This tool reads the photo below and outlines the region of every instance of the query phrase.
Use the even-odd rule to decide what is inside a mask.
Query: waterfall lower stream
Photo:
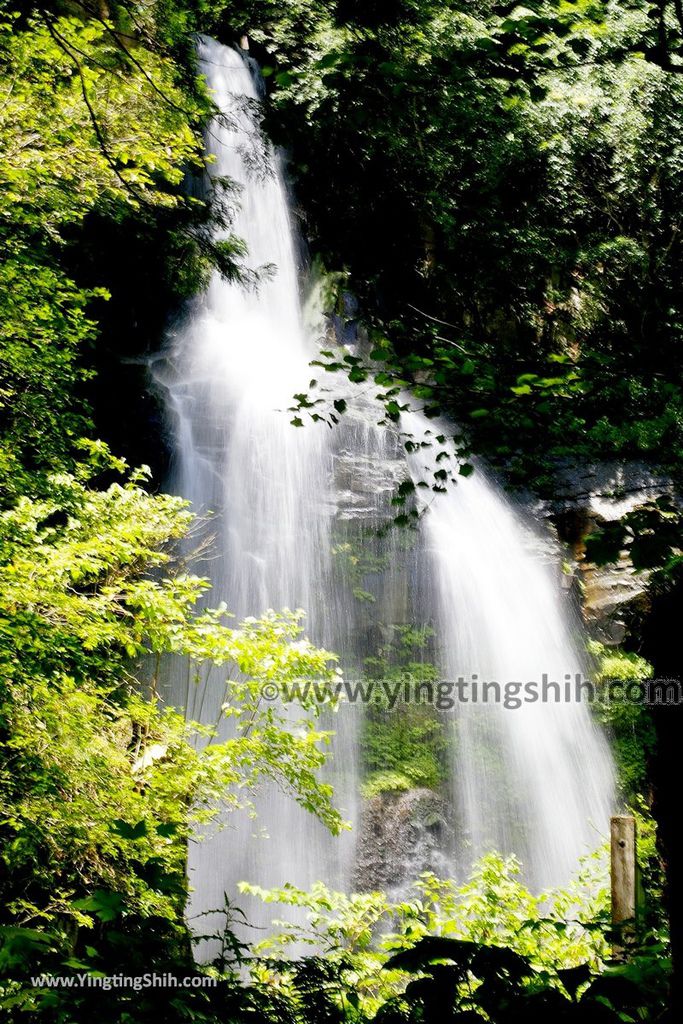
[[[586,704],[576,700],[575,680],[585,678],[586,660],[579,649],[580,628],[560,602],[559,573],[541,557],[537,535],[524,523],[484,468],[477,466],[476,472],[457,488],[431,503],[424,524],[428,571],[436,604],[437,633],[443,638],[441,663],[446,679],[466,681],[455,725],[457,740],[453,769],[455,801],[475,855],[491,849],[514,850],[525,864],[526,876],[538,888],[561,884],[570,877],[583,853],[596,846],[601,832],[605,832],[613,801],[612,760],[606,739],[593,721]],[[409,457],[414,479],[429,479],[438,465],[422,452]],[[426,424],[412,413],[410,427],[419,436],[447,433],[447,425]],[[480,702],[487,683],[499,686],[502,699]],[[523,686],[533,681],[539,699],[526,701]],[[544,678],[547,682],[548,700],[542,702]],[[568,682],[572,699],[563,699]]]
[[[212,579],[211,604],[223,601],[237,617],[288,607],[307,609],[306,634],[317,644],[340,652],[342,664],[356,671],[371,651],[365,613],[334,567],[340,531],[372,538],[385,501],[399,479],[431,472],[423,452],[408,457],[395,432],[377,426],[377,412],[371,402],[334,431],[310,423],[303,430],[290,427],[292,396],[307,389],[317,343],[302,314],[296,246],[278,157],[264,147],[257,127],[258,81],[247,57],[206,39],[201,44],[202,67],[224,116],[214,121],[209,137],[213,174],[236,182],[234,232],[247,243],[249,266],[273,268],[252,291],[215,276],[172,337],[159,378],[165,392],[175,454],[173,485],[201,513],[213,510],[214,552],[200,570]],[[435,625],[442,678],[478,677],[506,681],[557,678],[582,670],[582,658],[551,570],[530,547],[528,530],[486,471],[480,470],[435,500],[421,518],[416,542],[401,566],[384,541],[382,578],[371,598],[376,622],[404,621],[418,604]],[[613,805],[610,751],[584,703],[538,703],[519,709],[465,705],[450,714],[452,805],[471,855],[493,847],[519,853],[537,885],[566,880],[583,852],[596,846]],[[342,840],[329,837],[317,821],[280,792],[267,789],[259,798],[259,821],[271,838],[254,837],[255,824],[243,817],[210,841],[192,845],[189,864],[193,915],[222,907],[224,892],[233,900],[240,879],[271,887],[288,881],[305,887],[317,880],[347,888],[353,876],[354,833]],[[360,706],[352,706],[339,716],[332,756],[344,780],[337,798],[346,817],[358,820]],[[171,699],[187,706],[188,716],[212,723],[220,714],[220,690],[207,677],[199,687],[188,687],[178,671]],[[402,426],[418,436],[434,428],[416,412]],[[270,914],[248,906],[252,922],[268,926]]]

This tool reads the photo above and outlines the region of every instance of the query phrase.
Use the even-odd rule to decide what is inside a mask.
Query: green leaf
[[[91,912],[103,922],[107,923],[116,919],[124,911],[124,901],[120,894],[104,890],[98,890],[86,898],[74,901],[73,906],[78,909]]]
[[[147,824],[145,820],[140,820],[134,826],[121,819],[114,819],[111,826],[113,831],[120,835],[127,840],[137,840],[145,837],[148,833]]]

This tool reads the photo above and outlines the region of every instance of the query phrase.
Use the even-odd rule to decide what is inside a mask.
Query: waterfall
[[[480,464],[472,475],[431,498],[422,523],[426,549],[427,588],[434,595],[443,674],[451,682],[462,677],[469,686],[476,679],[478,702],[472,702],[473,690],[465,688],[454,719],[453,765],[454,799],[472,855],[492,849],[515,852],[525,865],[525,877],[538,889],[567,882],[582,855],[595,848],[606,832],[614,800],[613,760],[605,737],[594,721],[586,703],[575,699],[574,682],[578,673],[584,679],[587,665],[580,646],[580,627],[563,607],[557,572],[540,555],[539,539]],[[402,416],[404,428],[429,447],[417,449],[409,460],[414,483],[433,481],[438,451],[444,451],[434,437],[448,435],[449,427],[413,413]],[[521,700],[522,685],[533,682],[540,698],[544,676],[548,681],[548,702]],[[483,701],[484,683],[498,683],[502,699],[507,685],[510,707],[492,697]],[[571,685],[571,700],[564,699],[567,679]]]
[[[227,178],[236,190],[233,230],[248,246],[248,269],[261,274],[257,288],[228,283],[215,273],[204,295],[197,299],[171,342],[163,381],[175,447],[174,489],[190,500],[197,514],[213,512],[211,555],[199,570],[211,576],[210,604],[224,601],[237,619],[275,609],[306,610],[306,632],[320,647],[338,640],[345,611],[336,604],[332,573],[330,523],[333,508],[331,450],[327,430],[290,427],[292,396],[307,387],[315,347],[305,325],[299,293],[296,249],[279,158],[263,142],[254,117],[259,82],[248,60],[235,50],[205,39],[199,44],[202,68],[224,117],[213,120],[208,138],[212,177]],[[346,843],[330,836],[319,822],[272,786],[259,794],[257,823],[245,814],[231,815],[228,829],[190,848],[191,917],[223,906],[225,892],[234,902],[238,881],[246,880],[269,887],[290,883],[306,886],[319,877],[343,886]],[[198,685],[187,686],[181,674],[174,682],[170,699],[186,706],[188,718],[206,723],[218,722],[223,692],[221,672],[213,672]],[[355,765],[354,734],[339,715],[334,755],[347,781],[348,801],[338,792],[337,801],[344,815],[352,818],[355,781],[349,767]],[[269,922],[270,912],[239,896],[240,906],[248,905],[250,923],[256,927]],[[221,921],[210,916],[200,924],[204,935]]]
[[[287,608],[307,610],[306,631],[314,643],[339,651],[345,667],[357,671],[370,650],[371,619],[340,582],[333,555],[339,524],[371,537],[397,482],[411,473],[416,481],[434,472],[423,450],[407,457],[397,431],[377,427],[378,409],[371,399],[334,431],[311,424],[300,430],[289,425],[292,396],[307,389],[317,345],[302,316],[296,246],[279,158],[263,141],[257,126],[258,80],[247,57],[209,40],[200,42],[201,65],[223,115],[213,121],[206,145],[213,157],[210,175],[235,182],[233,231],[246,242],[250,269],[271,267],[254,290],[214,277],[171,336],[157,380],[164,389],[175,457],[172,484],[200,515],[212,510],[213,554],[199,570],[212,578],[211,604],[223,601],[237,617]],[[582,660],[550,571],[529,548],[527,530],[493,481],[480,466],[474,476],[434,499],[422,519],[408,570],[387,541],[382,548],[385,566],[370,597],[375,622],[407,621],[411,606],[427,609],[435,624],[443,677],[479,675],[481,679],[526,680],[581,671]],[[583,704],[536,704],[514,711],[495,706],[458,708],[451,717],[453,800],[461,837],[460,859],[493,846],[520,854],[538,884],[567,880],[581,853],[596,846],[612,806],[612,772],[608,747]],[[258,799],[259,822],[232,814],[229,829],[190,849],[191,917],[222,907],[224,893],[234,900],[240,879],[271,887],[288,881],[306,888],[319,878],[333,886],[348,887],[353,870],[353,838],[332,839],[312,816],[278,791],[267,788]],[[349,707],[337,718],[332,760],[344,773],[337,801],[346,817],[356,820],[359,707]],[[186,706],[188,716],[209,724],[220,718],[221,689],[208,677],[195,687],[178,671],[170,678],[171,700]],[[401,425],[419,435],[431,427],[418,414],[409,414]],[[269,925],[269,908],[245,907],[253,925]],[[253,835],[262,826],[270,839]],[[219,920],[201,923],[203,933]]]

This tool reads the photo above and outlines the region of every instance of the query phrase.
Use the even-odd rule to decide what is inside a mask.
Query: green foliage
[[[253,34],[278,63],[272,88],[275,128],[294,141],[295,166],[309,211],[309,232],[331,270],[346,270],[348,286],[360,296],[374,345],[370,357],[329,355],[321,363],[362,386],[373,380],[390,419],[396,421],[410,391],[417,406],[448,412],[466,434],[455,443],[465,461],[472,446],[505,466],[513,482],[530,483],[550,495],[557,461],[648,457],[679,474],[683,447],[683,408],[676,354],[683,316],[680,305],[681,77],[663,70],[645,8],[621,3],[539,3],[515,7],[420,3],[403,5],[401,17],[367,17],[351,4],[340,19],[324,4],[317,5],[298,47],[291,40],[300,27],[295,18],[255,20]]]
[[[623,682],[632,681],[642,681],[653,676],[653,668],[646,659],[637,654],[614,647],[608,647],[596,641],[589,641],[587,648],[590,655],[595,659],[596,668],[592,674],[593,680],[598,684],[608,681],[618,680]]]
[[[664,935],[668,926],[663,899],[663,889],[665,884],[664,867],[658,846],[657,835],[657,825],[652,815],[652,811],[643,797],[639,796],[634,800],[630,812],[635,816],[637,832],[637,855],[640,874],[639,911],[639,920],[644,928],[651,927],[653,931]]]
[[[7,81],[14,84],[2,109],[2,161],[0,171],[9,188],[3,199],[15,230],[35,231],[46,236],[60,235],[69,223],[78,223],[98,203],[118,213],[121,206],[145,204],[174,205],[180,201],[178,190],[187,160],[201,165],[200,143],[191,123],[207,108],[178,89],[176,66],[151,47],[137,46],[127,50],[113,23],[76,15],[49,13],[44,9],[17,29],[17,15],[4,0],[5,18],[0,44]]]
[[[596,641],[589,641],[587,650],[594,660],[593,680],[599,687],[594,710],[596,717],[608,728],[622,795],[636,818],[638,838],[638,858],[643,880],[644,918],[656,928],[663,927],[662,893],[663,889],[663,868],[657,844],[656,824],[652,816],[649,780],[650,763],[656,749],[656,733],[650,709],[641,703],[601,699],[600,687],[615,683],[641,683],[653,676],[653,667],[640,655],[617,648],[606,646]]]
[[[163,4],[113,4],[108,8],[87,2],[34,6],[2,0],[0,13],[0,242],[3,252],[0,274],[0,478],[6,502],[41,485],[41,473],[71,465],[75,440],[90,430],[87,399],[93,364],[91,349],[98,333],[95,318],[108,294],[104,278],[118,279],[105,269],[111,256],[101,235],[128,226],[129,235],[141,237],[155,224],[156,242],[167,251],[155,289],[183,295],[212,264],[234,277],[242,250],[236,239],[212,244],[200,230],[211,205],[190,196],[183,186],[186,174],[204,171],[202,127],[213,108],[196,74],[191,38],[184,37],[184,64],[174,51],[180,13]],[[90,223],[98,224],[99,251],[90,242]],[[216,218],[228,218],[230,213],[215,201]],[[136,284],[129,279],[125,301],[130,305]]]
[[[461,886],[424,874],[404,902],[394,903],[378,892],[345,896],[318,885],[309,893],[288,885],[272,892],[244,884],[244,890],[261,896],[267,903],[299,908],[301,920],[251,950],[236,944],[232,970],[206,968],[216,981],[216,989],[177,993],[167,1008],[163,991],[136,994],[134,1004],[123,994],[100,1006],[98,1019],[123,1021],[118,1009],[131,1007],[132,1019],[146,1021],[163,1005],[169,1019],[218,1020],[303,1023],[318,1020],[365,1024],[370,1020],[444,1020],[453,1010],[474,1012],[470,1019],[518,1020],[538,1011],[544,1020],[549,1008],[566,1019],[616,1021],[626,1018],[658,1020],[665,1006],[669,966],[665,940],[654,933],[643,936],[627,961],[610,961],[610,947],[614,937],[607,926],[606,860],[601,853],[587,860],[575,883],[565,890],[534,896],[519,882],[519,863],[492,853],[476,864],[468,881]],[[87,989],[68,996],[14,990],[11,1006],[35,1014],[31,1019],[49,1019],[56,1007],[68,1012],[69,1001],[83,1012],[89,1007]],[[41,933],[17,928],[5,938],[6,961],[23,957],[30,948],[41,962],[50,955],[41,945]],[[315,954],[293,961],[286,958],[294,943],[314,948]],[[93,899],[96,912],[107,918],[117,909],[110,899]],[[155,962],[158,950],[153,946],[145,951],[147,962]],[[176,950],[170,963],[177,968],[183,961]],[[233,972],[241,967],[241,980]]]
[[[605,934],[608,906],[607,871],[604,852],[587,859],[578,877],[566,890],[534,895],[520,881],[520,865],[516,860],[491,853],[475,864],[469,879],[461,885],[424,873],[403,902],[392,902],[379,892],[348,895],[332,892],[319,883],[309,894],[292,886],[267,891],[255,886],[244,886],[245,890],[259,895],[267,902],[305,908],[306,923],[288,924],[283,932],[263,941],[255,950],[272,961],[259,967],[259,978],[281,971],[280,957],[292,943],[308,944],[351,969],[362,1007],[370,1013],[405,989],[407,979],[402,969],[389,970],[388,957],[399,949],[409,951],[429,936],[509,948],[517,955],[527,957],[536,972],[571,968],[586,962],[597,970],[610,953]]]
[[[207,827],[222,808],[251,807],[250,791],[270,778],[335,832],[344,825],[331,803],[331,789],[317,778],[329,734],[316,728],[315,717],[323,709],[317,698],[305,704],[308,714],[294,724],[278,706],[261,698],[262,685],[311,677],[335,683],[334,658],[301,638],[300,613],[270,613],[234,628],[226,623],[226,609],[200,610],[196,604],[209,583],[185,573],[174,558],[174,545],[186,536],[192,518],[181,498],[150,494],[142,487],[146,472],[131,473],[105,490],[93,489],[89,476],[102,468],[125,473],[125,466],[100,446],[91,446],[95,469],[84,463],[76,474],[51,477],[49,499],[22,498],[0,516],[0,785],[2,848],[2,923],[14,943],[17,929],[36,929],[49,949],[52,967],[81,957],[106,926],[168,928],[178,944],[188,943],[184,925],[186,844],[193,829]],[[212,728],[195,726],[161,701],[157,688],[162,656],[186,658],[199,686],[202,664],[219,668],[223,716],[233,722],[229,738],[218,740]]]
[[[64,461],[70,453],[75,440],[88,429],[89,424],[82,410],[74,409],[74,396],[88,372],[78,365],[79,349],[94,337],[96,327],[85,311],[93,293],[81,289],[54,268],[41,264],[26,246],[17,243],[7,247],[5,260],[0,266],[0,479],[5,487],[4,502],[30,488],[33,482],[30,474],[37,464],[54,465]]]
[[[444,764],[445,742],[443,726],[431,710],[405,705],[386,715],[373,715],[365,725],[363,735],[363,764],[367,777],[363,789],[364,795],[368,797],[383,791],[403,790],[414,787],[438,788],[445,776]]]
[[[404,902],[392,903],[381,892],[347,895],[330,891],[320,884],[308,893],[289,885],[273,891],[247,885],[243,888],[267,901],[301,909],[306,922],[283,926],[285,930],[256,947],[261,957],[250,964],[253,979],[289,992],[296,1005],[302,976],[309,972],[311,987],[329,1008],[325,1019],[363,1021],[520,1020],[546,1020],[550,1012],[564,1020],[618,1021],[628,1019],[660,1020],[666,1008],[669,971],[666,940],[656,931],[642,933],[626,961],[611,958],[611,944],[617,939],[610,929],[606,850],[586,859],[578,876],[566,889],[532,895],[521,882],[519,862],[490,853],[474,866],[470,878],[461,886],[424,873]],[[295,966],[282,957],[293,943],[311,944],[319,953]],[[328,970],[324,982],[318,967],[321,955]]]
[[[388,1001],[378,1013],[376,1020],[388,1024],[392,1022],[495,1019],[500,1021],[543,1020],[555,1015],[566,1021],[620,1021],[646,1016],[654,1020],[662,1018],[666,1011],[668,966],[659,955],[662,947],[653,942],[626,964],[615,961],[595,977],[587,963],[571,968],[537,973],[530,961],[508,949],[440,937],[430,937],[421,939],[414,948],[397,954],[388,961],[387,969],[404,969],[417,976],[400,996]]]
[[[363,545],[358,545],[346,540],[341,540],[332,547],[332,552],[343,579],[350,585],[352,593],[356,600],[371,603],[375,603],[375,596],[367,587],[371,585],[374,577],[382,572],[388,567],[389,559],[387,555],[370,553]]]
[[[646,792],[649,766],[648,761],[652,755],[656,744],[655,730],[649,709],[640,702],[629,702],[615,698],[602,701],[599,689],[595,710],[597,717],[609,728],[620,783],[624,795],[629,802]],[[645,659],[634,653],[615,648],[608,648],[596,641],[590,641],[587,648],[597,664],[592,677],[598,685],[617,681],[626,683],[643,681],[653,676],[653,668]]]
[[[426,784],[420,777],[420,766],[418,762],[417,769],[410,777],[403,772],[390,769],[379,769],[369,773],[361,788],[362,796],[367,800],[384,793],[406,792],[416,785]],[[386,735],[386,731],[382,730],[380,734],[380,749],[384,750],[388,747],[394,755],[390,737]],[[372,732],[368,730],[370,735],[366,742],[372,743]],[[429,764],[427,773],[430,778],[432,765]],[[394,758],[400,763],[400,755]]]
[[[372,690],[372,699],[365,716],[361,749],[362,769],[365,776],[362,793],[367,799],[381,792],[404,791],[413,787],[438,788],[444,778],[447,746],[443,722],[432,705],[418,702],[420,684],[430,685],[438,680],[437,667],[428,659],[434,630],[427,626],[393,624],[390,628],[387,641],[374,656],[364,659],[365,674],[368,679],[382,682]]]

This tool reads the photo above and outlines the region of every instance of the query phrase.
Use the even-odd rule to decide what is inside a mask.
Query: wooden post
[[[611,915],[613,924],[619,926],[629,922],[635,922],[637,912],[638,880],[636,849],[636,827],[635,818],[631,816],[613,816],[611,821]],[[623,946],[616,944],[614,950],[615,955],[624,954]]]

